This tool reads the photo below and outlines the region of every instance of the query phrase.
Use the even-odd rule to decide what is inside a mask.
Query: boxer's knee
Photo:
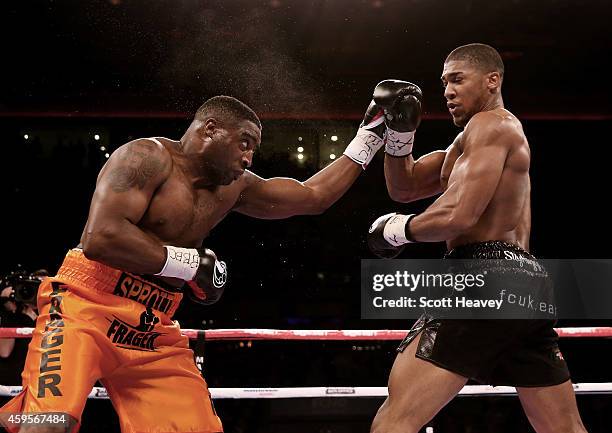
[[[373,421],[370,429],[370,433],[418,433],[421,427],[422,427],[415,416],[411,415],[410,411],[404,411],[397,413],[395,413],[386,400],[379,409]]]

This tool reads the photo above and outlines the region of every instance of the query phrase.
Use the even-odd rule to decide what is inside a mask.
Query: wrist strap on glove
[[[371,161],[376,153],[384,144],[384,140],[375,133],[365,127],[358,128],[358,130],[356,135],[346,148],[344,154],[356,163],[361,165],[364,170]],[[367,126],[371,127],[372,123]]]
[[[387,128],[387,133],[385,147],[385,151],[388,155],[396,157],[404,157],[409,155],[412,153],[415,131],[404,132],[400,132]]]
[[[385,225],[383,232],[384,239],[390,244],[397,247],[409,243],[415,242],[410,234],[408,226],[410,220],[416,216],[416,214],[404,215],[398,214],[389,219],[389,220]]]
[[[166,250],[166,261],[161,271],[153,275],[177,278],[187,281],[192,280],[196,273],[200,263],[200,258],[197,249],[168,246],[163,246]]]

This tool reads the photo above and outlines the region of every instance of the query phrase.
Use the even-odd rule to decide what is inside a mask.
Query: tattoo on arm
[[[130,145],[123,156],[122,154],[120,158],[124,161],[124,165],[113,168],[109,174],[109,181],[112,189],[116,192],[124,192],[135,187],[142,190],[150,179],[162,169],[164,165],[160,159],[150,153],[152,148],[148,147],[149,153],[140,152],[134,149],[134,145]]]

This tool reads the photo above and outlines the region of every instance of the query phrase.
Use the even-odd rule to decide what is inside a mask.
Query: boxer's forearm
[[[125,220],[109,224],[96,230],[87,230],[82,241],[83,251],[87,258],[103,263],[111,267],[134,273],[154,274],[160,271],[165,263],[166,253],[162,244],[135,225]]]
[[[392,200],[400,202],[407,202],[411,201],[415,187],[413,178],[414,160],[412,156],[397,158],[385,155],[384,162],[384,171],[387,190]]]
[[[317,173],[303,183],[305,187],[309,188],[312,190],[321,211],[328,209],[331,206],[341,197],[342,197],[363,171],[362,166],[354,162],[343,154],[342,156],[322,170]]]
[[[347,191],[363,170],[361,164],[354,162],[348,157],[343,155],[327,167],[303,182],[290,178],[278,178],[264,179],[252,173],[247,171],[244,181],[245,185],[239,200],[233,210],[253,217],[265,219],[280,219],[298,215],[316,215],[325,211]]]
[[[441,204],[429,208],[424,212],[418,215],[411,220],[406,230],[414,241],[423,242],[440,242],[455,238],[466,232],[477,222],[478,218],[473,218],[469,214],[454,207]]]

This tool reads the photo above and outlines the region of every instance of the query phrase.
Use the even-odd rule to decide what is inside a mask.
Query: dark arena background
[[[114,149],[135,138],[160,136],[179,139],[197,108],[205,99],[218,94],[233,95],[250,105],[263,119],[262,147],[256,152],[252,171],[263,177],[286,176],[304,180],[341,154],[354,135],[376,83],[386,78],[407,79],[423,87],[425,116],[415,138],[415,156],[447,147],[458,132],[446,110],[440,79],[444,58],[454,47],[471,42],[485,42],[500,50],[506,66],[503,88],[505,106],[520,118],[531,146],[532,216],[531,253],[542,258],[610,258],[610,172],[612,124],[609,57],[612,53],[609,2],[581,0],[444,1],[440,0],[246,0],[224,1],[171,0],[157,1],[110,0],[106,1],[6,1],[0,5],[2,45],[0,108],[2,231],[2,276],[20,265],[29,271],[44,267],[54,274],[67,250],[79,242],[98,172]],[[217,305],[203,307],[184,302],[176,317],[184,328],[375,329],[408,329],[412,322],[360,320],[360,259],[374,258],[364,243],[369,224],[378,216],[395,210],[413,213],[423,210],[431,201],[405,205],[393,202],[385,190],[382,151],[343,198],[322,215],[267,221],[230,213],[204,243],[228,262],[231,284]],[[244,340],[205,343],[204,373],[210,387],[385,386],[398,341],[294,342]],[[366,432],[383,398],[305,398],[301,399],[218,399],[214,403],[228,433],[325,433]],[[428,424],[436,433],[533,432],[516,397],[457,397]],[[576,382],[612,382],[610,341],[603,338],[561,339],[561,348]],[[608,395],[578,395],[578,405],[589,433],[612,432],[612,397]],[[88,400],[80,432],[119,432],[118,420],[109,400]],[[407,247],[401,258],[441,257],[444,244],[423,244]],[[604,321],[562,321],[559,326],[610,326]]]

